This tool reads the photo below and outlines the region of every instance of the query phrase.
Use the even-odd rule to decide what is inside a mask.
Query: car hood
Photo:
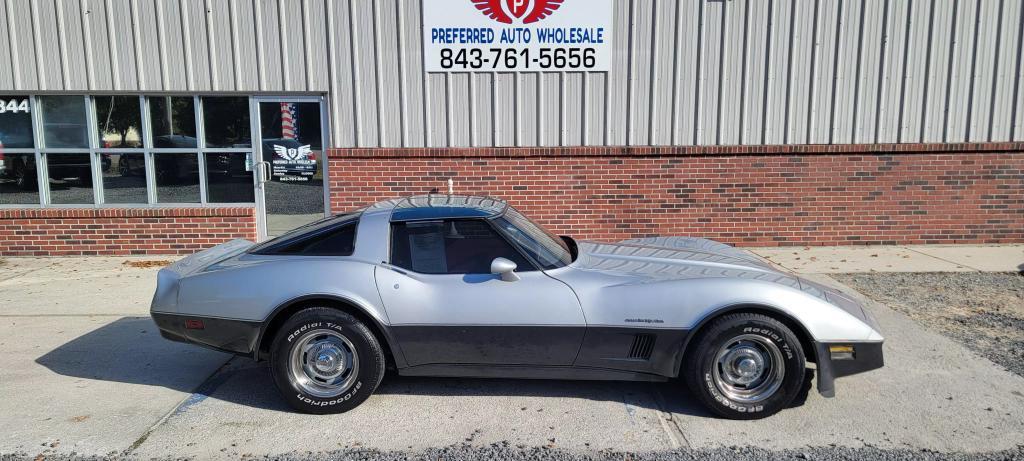
[[[577,260],[572,263],[572,267],[580,270],[595,271],[619,277],[621,283],[652,283],[675,280],[728,277],[761,280],[780,284],[804,291],[799,278],[779,270],[759,258],[732,247],[713,248],[693,248],[677,245],[670,247],[626,242],[608,243],[583,241],[578,243],[579,253]],[[823,294],[811,293],[823,298]]]

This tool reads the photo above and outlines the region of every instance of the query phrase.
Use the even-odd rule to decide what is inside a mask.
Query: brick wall
[[[139,208],[131,209],[0,209],[0,255],[9,256],[112,255],[157,254],[188,254],[236,238],[255,239],[255,208]]]
[[[456,193],[494,195],[505,199],[554,231],[590,239],[611,240],[658,235],[695,235],[748,246],[801,245],[997,243],[1024,242],[1024,143],[984,143],[978,144],[828,145],[701,147],[632,147],[457,149],[335,149],[330,152],[332,210],[342,212],[385,198],[436,191],[446,193],[448,177],[454,180]]]

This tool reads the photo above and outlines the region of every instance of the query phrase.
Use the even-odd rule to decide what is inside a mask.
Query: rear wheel
[[[301,310],[289,318],[277,333],[271,347],[271,371],[275,382],[287,402],[298,410],[309,413],[322,414],[345,412],[357,406],[369,397],[379,384],[384,374],[385,359],[381,346],[369,328],[353,316],[335,309],[317,307]]]
[[[800,391],[805,373],[805,357],[799,341],[791,330],[775,319],[760,314],[745,313],[727,315],[715,320],[705,328],[695,340],[692,352],[687,354],[686,379],[691,391],[713,412],[730,419],[757,419],[769,416],[788,406]]]

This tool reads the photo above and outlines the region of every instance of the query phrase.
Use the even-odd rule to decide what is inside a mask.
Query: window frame
[[[394,229],[396,224],[405,224],[410,223],[439,221],[445,223],[452,221],[483,221],[501,239],[523,258],[523,260],[529,263],[531,267],[525,269],[521,267],[516,267],[515,273],[543,271],[531,257],[523,252],[521,248],[509,239],[501,230],[496,227],[492,220],[493,217],[463,217],[461,218],[440,218],[394,221],[389,221],[388,225],[387,252],[387,260],[384,264],[406,271],[420,275],[430,276],[475,275],[482,275],[475,273],[428,273],[420,272],[395,264],[393,256],[394,244]],[[489,272],[486,274],[494,274]]]
[[[210,96],[229,96],[246,98],[249,104],[250,126],[252,131],[252,109],[257,104],[252,95],[165,93],[122,93],[100,94],[79,93],[63,94],[28,94],[13,92],[7,94],[19,97],[23,96],[29,100],[33,144],[33,148],[9,148],[4,151],[13,154],[34,154],[36,168],[38,204],[0,204],[0,209],[33,209],[48,208],[71,209],[130,209],[163,208],[234,207],[255,207],[257,201],[213,203],[208,201],[207,175],[205,153],[233,153],[237,155],[248,155],[255,166],[256,153],[255,143],[248,148],[206,148],[203,98]],[[68,148],[46,147],[44,143],[43,123],[39,99],[48,96],[80,97],[85,99],[88,148]],[[193,108],[195,112],[197,148],[157,148],[153,146],[150,104],[150,97],[193,97]],[[98,128],[96,98],[110,96],[138,97],[140,107],[142,146],[137,148],[102,148]],[[92,204],[52,204],[46,156],[82,152],[89,155],[92,178]],[[196,156],[199,170],[200,201],[196,203],[158,202],[157,197],[154,153],[173,153]],[[114,154],[118,153],[142,153],[145,167],[146,203],[105,203],[101,154]],[[254,194],[257,180],[254,165],[252,171]]]

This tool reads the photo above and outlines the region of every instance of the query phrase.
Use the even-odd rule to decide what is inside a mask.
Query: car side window
[[[257,252],[261,254],[320,256],[349,256],[353,254],[357,225],[357,221],[353,221],[340,225],[330,226],[297,238],[283,241],[278,244]]]
[[[434,274],[489,274],[491,262],[496,258],[502,257],[517,263],[517,271],[531,271],[536,269],[485,221],[477,219],[464,219],[392,223],[391,264],[419,273]]]

